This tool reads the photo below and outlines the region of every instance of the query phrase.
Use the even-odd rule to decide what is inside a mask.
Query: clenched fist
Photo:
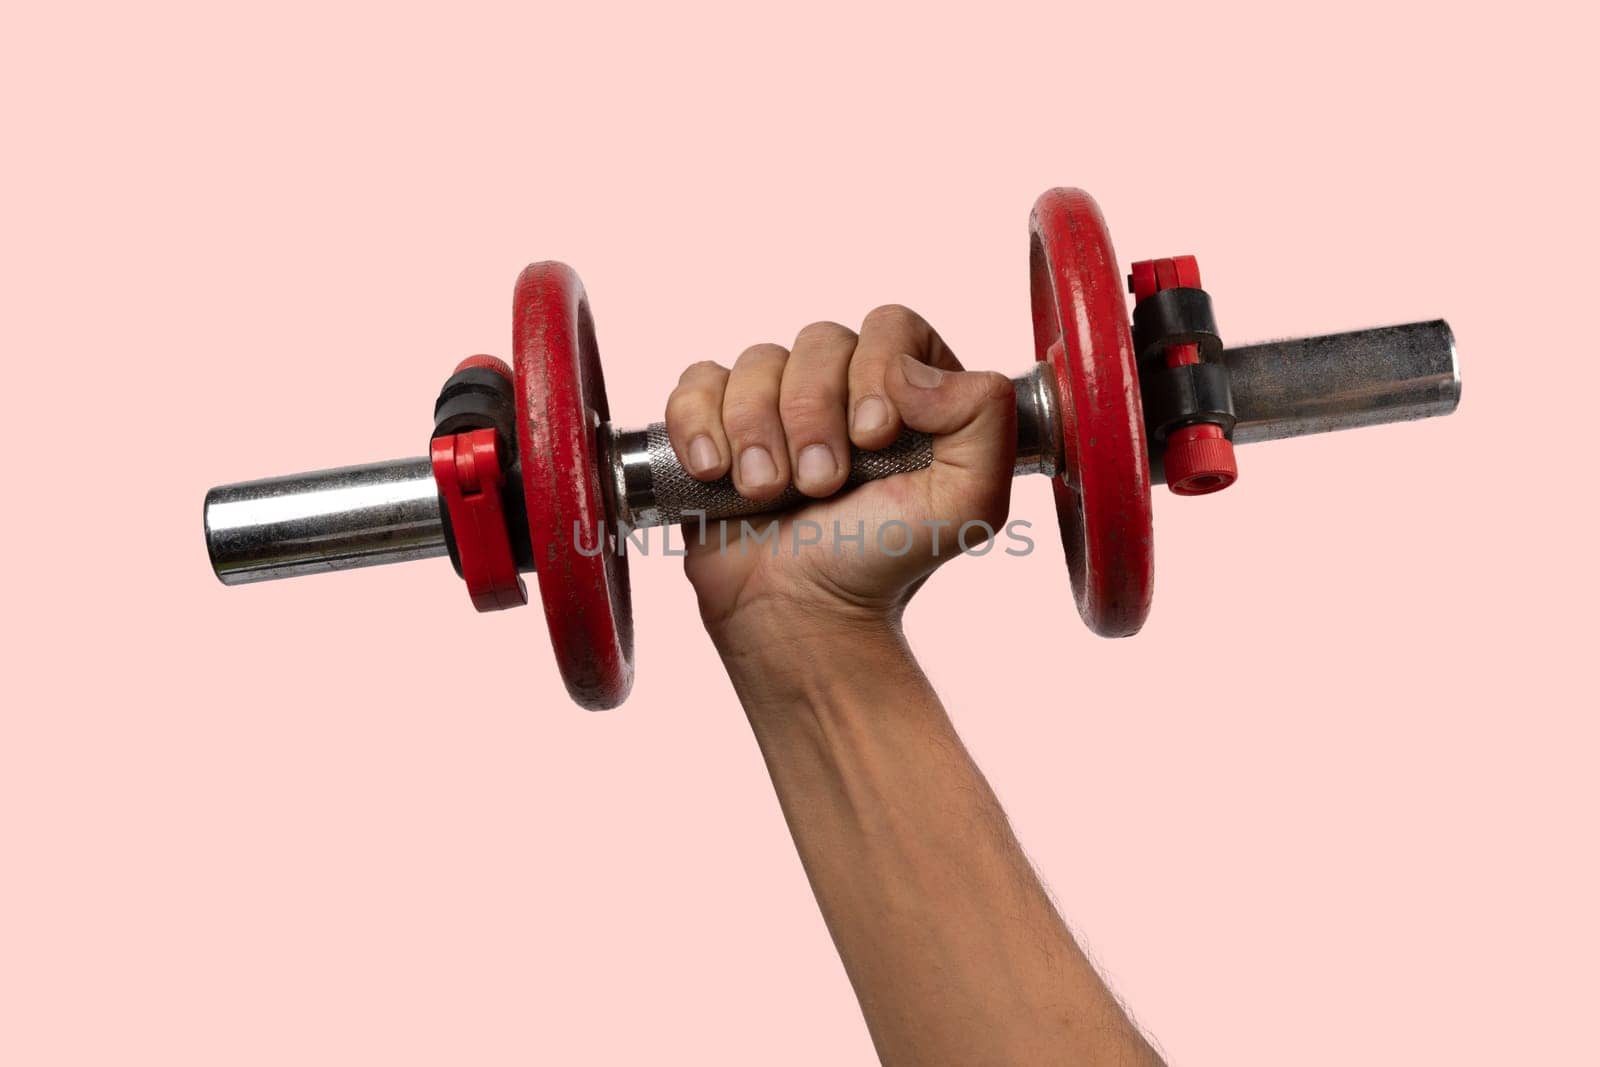
[[[678,459],[695,478],[710,481],[729,473],[739,494],[754,501],[772,500],[792,484],[817,502],[787,514],[687,528],[686,571],[697,591],[704,622],[724,651],[752,642],[785,639],[773,626],[895,625],[911,593],[942,562],[978,544],[1004,524],[1008,509],[1015,440],[1015,400],[1010,379],[992,372],[965,372],[948,346],[919,314],[891,304],[868,313],[858,333],[838,323],[819,322],[802,329],[789,349],[773,343],[750,346],[729,369],[709,361],[688,367],[668,401],[665,424]],[[932,464],[925,469],[872,482],[835,497],[849,474],[850,448],[878,450],[893,442],[904,427],[934,435]]]

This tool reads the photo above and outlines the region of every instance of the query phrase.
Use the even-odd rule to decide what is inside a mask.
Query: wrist
[[[707,627],[742,702],[753,717],[768,707],[802,704],[820,707],[856,702],[852,698],[879,685],[893,685],[922,676],[902,632],[898,613],[865,609],[819,612],[797,604],[771,604],[744,610]]]
[[[805,586],[798,589],[764,590],[751,595],[748,590],[713,609],[701,597],[702,621],[724,659],[754,657],[771,651],[781,655],[788,645],[823,652],[858,641],[874,645],[904,646],[901,628],[902,602],[836,594],[820,588]]]

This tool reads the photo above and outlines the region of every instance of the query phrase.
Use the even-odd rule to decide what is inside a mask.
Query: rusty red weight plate
[[[513,342],[519,449],[533,555],[540,594],[557,662],[570,695],[582,706],[596,710],[614,707],[626,699],[633,680],[633,636],[627,559],[607,516],[601,483],[597,431],[610,418],[592,318],[582,284],[572,269],[556,261],[530,264],[519,277],[514,291]]]
[[[1095,632],[1109,638],[1137,633],[1148,615],[1153,587],[1153,537],[1149,469],[1136,365],[1123,282],[1105,223],[1096,202],[1083,190],[1060,188],[1047,191],[1036,201],[1030,221],[1030,282],[1036,357],[1052,366],[1059,396],[1066,470],[1053,483],[1058,517],[1075,599],[1084,622]]]

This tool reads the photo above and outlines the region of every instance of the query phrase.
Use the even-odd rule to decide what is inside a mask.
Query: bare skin
[[[858,333],[832,322],[809,325],[789,348],[761,344],[745,351],[730,370],[709,362],[688,367],[669,401],[666,420],[674,449],[687,469],[706,481],[730,472],[743,496],[762,501],[777,496],[792,479],[809,497],[829,497],[844,484],[849,447],[883,448],[906,426],[936,435],[932,466],[817,502],[778,520],[778,543],[744,544],[738,524],[700,544],[692,533],[685,562],[704,620],[749,717],[799,853],[882,1060],[889,1064],[1160,1064],[1159,1060],[1079,949],[1019,847],[1006,817],[905,643],[900,623],[906,603],[937,566],[955,556],[953,531],[974,520],[1002,530],[1009,505],[1015,414],[1011,383],[998,374],[966,372],[925,319],[892,305],[869,313]],[[828,533],[814,546],[793,535],[803,522]],[[878,528],[896,519],[910,528],[883,532],[896,555],[879,550]],[[834,523],[847,534],[864,533],[864,542],[833,542]],[[980,540],[982,527],[970,527],[969,547]]]

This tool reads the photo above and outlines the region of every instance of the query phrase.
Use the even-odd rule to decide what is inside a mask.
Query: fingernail
[[[699,435],[692,440],[689,450],[689,455],[691,466],[696,473],[708,473],[718,467],[719,453],[713,441],[707,435]]]
[[[902,372],[908,383],[918,388],[933,389],[940,385],[944,376],[942,371],[914,359],[907,355],[902,355],[900,359]]]
[[[888,417],[888,410],[884,401],[877,397],[866,397],[856,407],[853,419],[853,429],[859,432],[869,432],[884,425]]]
[[[837,464],[832,451],[828,446],[820,443],[808,446],[800,451],[798,458],[798,480],[803,483],[815,485],[830,480],[837,472]]]
[[[744,486],[752,488],[767,486],[777,480],[777,469],[769,452],[762,446],[751,446],[742,452],[740,458],[740,481]]]

